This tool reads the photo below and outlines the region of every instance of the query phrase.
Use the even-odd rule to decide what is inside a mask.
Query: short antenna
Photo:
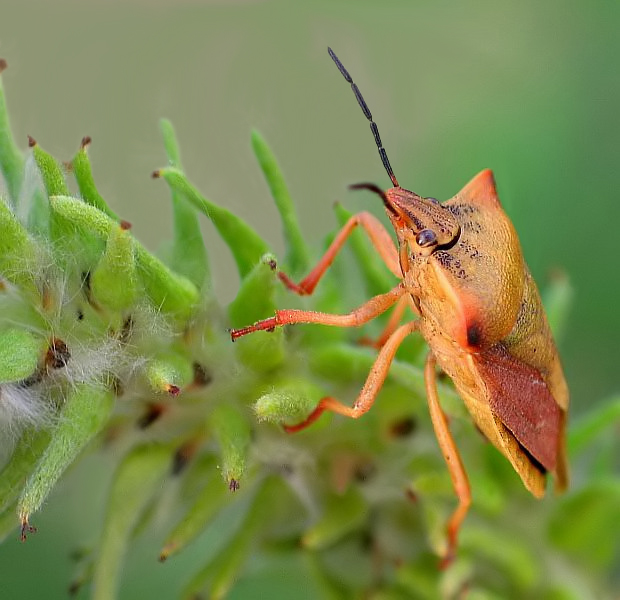
[[[370,128],[373,134],[384,167],[394,186],[395,187],[400,187],[392,169],[385,150],[382,144],[377,125],[373,120],[372,115],[358,87],[353,81],[351,76],[330,47],[328,47],[328,53],[347,82],[349,83],[364,114],[370,123]]]

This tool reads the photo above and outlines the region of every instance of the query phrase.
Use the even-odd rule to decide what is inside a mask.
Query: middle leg
[[[317,406],[303,422],[283,428],[290,434],[304,429],[316,421],[324,411],[328,410],[350,418],[358,418],[367,412],[373,404],[387,376],[390,366],[398,348],[405,338],[418,328],[418,321],[413,321],[399,327],[388,339],[382,347],[359,395],[352,406],[345,405],[333,397],[326,397],[320,400]]]

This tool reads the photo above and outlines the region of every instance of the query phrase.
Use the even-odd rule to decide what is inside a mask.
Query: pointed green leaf
[[[210,284],[210,277],[208,259],[195,207],[184,198],[182,194],[171,188],[174,229],[174,235],[171,252],[170,265],[177,272],[185,276],[199,288]],[[160,119],[160,127],[166,152],[170,166],[182,170],[179,149],[174,129],[170,121],[166,119]]]
[[[162,486],[165,475],[170,467],[171,451],[167,446],[144,445],[133,449],[123,460],[117,469],[109,496],[105,526],[99,548],[94,571],[92,595],[93,600],[112,600],[116,597],[125,554],[134,528],[155,494]]]
[[[109,207],[106,202],[97,190],[92,173],[91,165],[88,153],[88,147],[91,142],[91,137],[85,137],[82,141],[80,148],[74,157],[71,163],[72,167],[72,171],[77,182],[81,197],[84,202],[95,207],[113,219],[119,221],[118,217]]]
[[[104,388],[90,384],[77,384],[69,393],[61,410],[58,424],[53,431],[50,442],[27,481],[19,499],[18,512],[22,523],[28,523],[30,515],[38,510],[47,496],[62,474],[89,442],[102,428],[106,423],[114,403],[114,393]]]
[[[0,170],[6,182],[12,206],[15,207],[18,201],[24,170],[24,159],[16,144],[12,135],[8,116],[5,96],[2,81],[2,77],[0,75]],[[4,59],[0,59],[0,74],[7,68],[7,64]]]
[[[173,272],[142,246],[135,242],[135,249],[138,262],[139,273],[146,291],[154,306],[165,312],[176,315],[180,319],[188,318],[199,300],[199,294],[195,285],[186,278]]]
[[[265,254],[242,282],[237,296],[229,306],[228,310],[231,323],[234,327],[243,327],[261,319],[273,316],[276,309],[274,296],[277,283],[275,270],[276,266],[275,257],[270,254]],[[237,341],[235,350],[240,361],[245,365],[257,371],[270,371],[282,363],[285,357],[283,329],[280,327],[271,332],[259,332],[245,336]]]
[[[40,429],[28,429],[22,433],[9,460],[0,472],[0,512],[6,510],[9,505],[16,500],[25,480],[39,460],[49,442],[51,435],[48,430]],[[14,510],[11,515],[17,525],[17,518]]]
[[[304,379],[279,382],[273,390],[262,395],[253,405],[258,419],[277,424],[293,425],[302,421],[308,416],[317,405],[320,399],[325,395],[319,387]]]
[[[220,477],[212,475],[194,502],[167,537],[160,554],[160,560],[163,561],[174,555],[183,549],[200,534],[218,511],[230,497],[227,487],[223,485]]]
[[[40,146],[33,138],[29,137],[29,145],[32,149],[33,156],[41,174],[44,186],[48,197],[61,195],[68,196],[69,192],[64,175],[63,171],[58,161],[45,151]]]
[[[154,177],[163,177],[173,190],[179,193],[196,207],[200,211],[212,221],[219,233],[230,249],[236,262],[239,273],[242,278],[257,264],[261,256],[268,251],[268,246],[249,225],[229,211],[204,198],[180,170],[172,167],[166,167],[155,172]]]
[[[122,312],[130,309],[136,301],[138,296],[138,278],[133,239],[123,221],[119,226],[111,227],[107,242],[105,251],[98,264],[91,274],[90,284],[93,297],[97,302],[114,311]]]
[[[38,245],[17,219],[9,207],[0,200],[0,274],[8,280],[29,293],[33,298],[39,295],[36,281],[38,257],[41,253]]]
[[[185,356],[171,351],[164,354],[160,354],[148,361],[145,367],[145,375],[150,388],[157,393],[165,393],[175,396],[179,394],[182,388],[190,384],[193,379],[194,375],[191,361]]]
[[[250,441],[251,431],[248,416],[243,414],[231,404],[221,404],[214,410],[209,419],[211,430],[219,445],[221,461],[220,468],[223,477],[231,491],[235,491],[239,488],[241,479],[245,472],[247,456]]]
[[[186,589],[182,597],[188,600],[200,597],[204,590],[205,596],[211,600],[223,600],[233,586],[238,573],[249,555],[259,533],[265,527],[277,504],[276,499],[277,495],[282,492],[282,483],[277,477],[265,479],[258,490],[245,518],[236,534],[224,548],[195,576]]]
[[[134,250],[137,262],[138,272],[146,291],[155,307],[169,313],[175,314],[180,318],[188,317],[199,298],[198,291],[194,285],[184,277],[176,274],[134,240]],[[52,209],[75,226],[91,233],[101,240],[107,240],[113,227],[118,227],[117,223],[105,214],[97,209],[73,198],[60,196],[50,198]]]
[[[254,151],[272,194],[281,218],[287,252],[285,260],[292,275],[300,274],[307,270],[309,265],[309,253],[300,228],[296,211],[277,161],[267,143],[257,130],[253,130],[251,134],[251,142]]]

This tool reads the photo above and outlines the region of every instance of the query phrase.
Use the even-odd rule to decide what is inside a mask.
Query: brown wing
[[[556,469],[558,448],[562,425],[562,412],[541,375],[536,369],[511,356],[502,344],[497,344],[491,348],[472,357],[489,391],[489,405],[492,412],[505,426],[531,455],[538,462],[547,470],[553,473]]]

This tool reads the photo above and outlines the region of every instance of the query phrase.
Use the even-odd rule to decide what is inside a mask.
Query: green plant
[[[285,184],[271,151],[258,133],[252,133],[252,145],[281,215],[287,251],[281,262],[247,223],[202,196],[183,173],[172,124],[160,122],[169,164],[153,173],[171,187],[175,237],[160,259],[143,247],[96,190],[87,151],[91,140],[85,137],[69,168],[80,192],[71,193],[65,168],[31,139],[26,159],[11,138],[3,91],[0,86],[0,165],[8,193],[0,207],[0,426],[6,461],[0,473],[0,536],[4,538],[20,527],[24,539],[33,529],[34,516],[59,478],[87,450],[121,455],[108,496],[106,522],[98,547],[84,557],[74,586],[89,584],[94,598],[113,598],[118,593],[123,556],[132,539],[151,524],[159,496],[168,488],[175,510],[168,510],[160,557],[164,561],[186,549],[207,526],[232,505],[241,518],[217,551],[190,582],[178,582],[183,598],[224,598],[252,555],[276,557],[301,555],[318,597],[345,598],[583,598],[583,590],[614,586],[606,568],[618,553],[620,481],[613,468],[614,444],[607,425],[617,420],[620,403],[612,401],[571,429],[571,451],[586,464],[592,454],[594,467],[579,475],[576,490],[564,499],[537,503],[523,489],[505,460],[476,435],[453,389],[446,383],[439,389],[472,480],[474,507],[463,529],[459,557],[447,572],[438,571],[436,554],[445,544],[443,526],[454,502],[449,478],[434,440],[426,410],[421,366],[425,351],[421,340],[413,336],[400,350],[378,404],[363,420],[352,422],[326,416],[306,432],[287,437],[278,424],[298,421],[325,395],[352,397],[373,362],[373,351],[358,344],[355,332],[303,326],[254,335],[233,346],[226,330],[269,316],[277,306],[297,305],[338,313],[368,294],[392,288],[392,277],[380,264],[361,235],[352,237],[353,258],[337,260],[315,298],[295,299],[278,284],[275,264],[296,278],[312,263]],[[198,225],[198,213],[207,215],[231,250],[242,280],[237,297],[225,310],[218,303],[210,281],[208,261]],[[557,336],[571,296],[568,282],[560,277],[551,282],[544,297]],[[353,298],[344,297],[339,281],[354,263],[359,269]],[[337,223],[347,219],[346,209],[335,206]]]

